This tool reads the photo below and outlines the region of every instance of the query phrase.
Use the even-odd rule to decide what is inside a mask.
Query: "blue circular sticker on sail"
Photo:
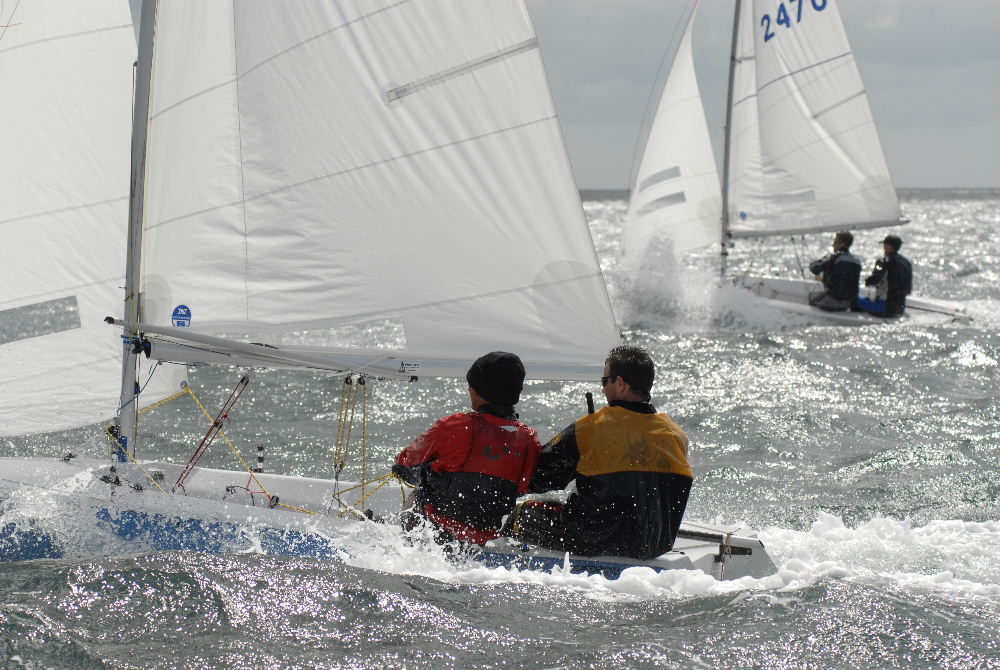
[[[189,327],[191,322],[191,311],[189,307],[185,305],[178,305],[173,310],[171,319],[172,323],[175,327]]]

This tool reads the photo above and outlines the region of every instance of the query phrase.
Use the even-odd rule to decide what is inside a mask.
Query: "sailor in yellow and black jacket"
[[[687,458],[688,440],[681,427],[665,413],[658,413],[648,401],[654,375],[652,362],[644,350],[624,345],[611,351],[601,384],[610,405],[573,423],[545,445],[529,488],[535,493],[564,488],[575,478],[576,489],[563,508],[544,505],[522,507],[517,517],[518,536],[523,540],[558,550],[584,555],[619,555],[647,560],[671,550],[685,509],[693,477]]]

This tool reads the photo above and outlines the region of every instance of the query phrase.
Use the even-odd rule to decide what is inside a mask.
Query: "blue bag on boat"
[[[870,313],[877,314],[883,313],[887,309],[887,304],[885,300],[880,300],[872,301],[866,297],[859,297],[856,301],[857,306],[862,310]]]

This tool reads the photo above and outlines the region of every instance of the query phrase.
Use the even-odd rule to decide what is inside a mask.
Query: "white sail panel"
[[[521,2],[453,2],[446,12],[434,1],[281,3],[188,0],[161,3],[157,23],[144,242],[144,318],[153,324],[170,325],[177,306],[189,308],[192,332],[259,336],[275,342],[289,332],[385,318],[403,324],[407,350],[417,355],[467,357],[498,348],[518,352],[525,360],[600,362],[618,338],[607,293],[579,201],[527,12]]]
[[[857,67],[840,18],[836,0],[809,0],[799,3],[775,3],[771,0],[755,0],[752,20],[756,62],[757,96],[763,164],[763,202],[739,202],[732,218],[732,234],[778,234],[784,232],[807,232],[898,223],[899,205]]]
[[[730,231],[744,228],[751,212],[760,212],[766,210],[765,167],[761,153],[760,132],[757,103],[757,87],[754,36],[754,9],[752,0],[746,0],[740,3],[740,11],[737,21],[733,68],[733,88],[730,103],[729,164],[728,175],[724,176],[728,183],[729,221],[726,225]]]
[[[625,231],[625,246],[628,257],[637,260],[651,243],[657,246],[669,245],[677,255],[719,241],[721,216],[720,184],[692,58],[692,31],[697,8],[695,4],[677,49],[656,110],[630,199]]]
[[[0,435],[15,435],[71,428],[114,416],[118,403],[121,364],[120,331],[103,323],[104,316],[121,314],[128,198],[132,76],[136,47],[127,0],[83,3],[74,0],[24,1],[0,7],[0,37],[1,127],[7,129],[0,158],[0,280],[4,285],[0,308]],[[157,398],[180,387],[177,368],[157,374],[144,397]]]

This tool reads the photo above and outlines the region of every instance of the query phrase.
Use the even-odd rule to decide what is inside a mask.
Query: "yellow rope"
[[[343,470],[346,466],[349,453],[350,442],[358,393],[358,387],[362,385],[360,383],[353,385],[353,392],[351,395],[349,420],[347,422],[346,436],[344,441],[342,458],[338,465],[338,472]],[[345,409],[345,415],[347,413]]]
[[[188,387],[186,386],[180,391],[156,403],[139,410],[139,416],[163,405],[184,395],[188,392]]]
[[[390,472],[389,474],[369,480],[332,494],[332,496],[341,506],[345,508],[338,516],[342,517],[352,511],[363,516],[356,508],[358,506],[363,506],[367,499],[380,489],[395,479],[400,485],[402,503],[405,504],[406,500],[406,495],[405,486],[413,487],[394,473]],[[354,505],[343,502],[339,497],[358,488],[362,489],[362,496]],[[380,483],[371,490],[364,494],[364,487],[375,482]]]
[[[354,384],[348,375],[342,383],[337,436],[335,441],[334,460],[335,469],[339,472],[346,466],[358,394],[358,386],[364,386],[362,393],[362,408],[361,483],[333,494],[338,503],[346,509],[339,516],[352,512],[364,517],[355,507],[340,500],[339,496],[356,489],[361,488],[361,497],[355,505],[362,506],[369,497],[394,479],[400,483],[401,496],[404,503],[406,499],[405,482],[393,473],[367,481],[367,385],[362,377]],[[210,422],[215,422],[213,417],[189,385],[185,385],[180,391],[140,410],[140,415],[158,408],[184,395],[189,395]],[[238,449],[220,427],[218,432],[234,455],[255,483],[266,496],[272,497]],[[166,492],[159,484],[136,460],[130,453],[123,449],[110,432],[106,431],[109,440],[115,448],[125,454],[128,459],[140,469],[161,492]],[[300,507],[278,502],[275,506],[312,515],[322,515],[317,512]],[[379,482],[371,491],[366,491],[366,486]]]
[[[367,474],[366,468],[367,458],[367,442],[366,437],[367,415],[367,394],[368,386],[364,377],[361,377],[358,383],[364,386],[362,398],[362,434],[361,457],[362,503],[366,497],[365,494],[365,488],[364,484]]]
[[[136,465],[140,470],[153,484],[161,493],[165,493],[164,489],[159,484],[147,470],[141,466],[135,458],[126,450],[122,447],[114,437],[110,431],[111,427],[115,424],[113,424],[107,428],[105,432],[109,440],[114,447],[128,458],[132,464]]]
[[[334,450],[333,459],[333,469],[338,472],[337,467],[341,460],[341,452],[344,424],[346,413],[347,404],[344,399],[349,395],[349,391],[351,383],[351,377],[347,375],[344,379],[342,384],[338,416],[337,433]]]
[[[294,506],[279,502],[274,506],[301,512],[312,515],[321,516],[320,512],[317,512],[300,507]]]

